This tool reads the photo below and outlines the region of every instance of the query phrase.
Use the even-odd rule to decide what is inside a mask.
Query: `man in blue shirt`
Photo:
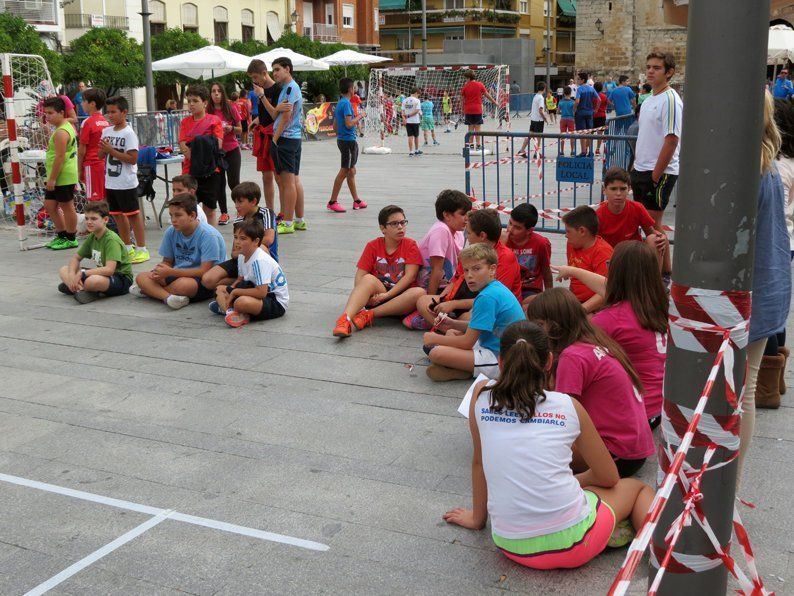
[[[259,114],[259,101],[260,99],[255,90],[251,89],[248,93],[248,98],[251,104],[251,114],[252,120],[257,119]]]
[[[354,92],[354,81],[349,78],[342,78],[339,82],[340,98],[334,110],[334,125],[337,135],[337,145],[341,155],[341,167],[334,181],[330,200],[327,205],[327,209],[334,212],[342,213],[347,210],[338,203],[338,197],[342,184],[346,179],[351,194],[354,200],[353,209],[356,210],[366,208],[367,204],[359,198],[355,183],[356,165],[359,152],[356,133],[358,124],[365,116],[363,108],[355,117],[350,99]]]
[[[617,116],[624,116],[633,113],[636,106],[636,95],[628,83],[629,77],[622,74],[619,78],[619,85],[611,94],[610,99],[613,104]]]
[[[78,90],[74,98],[73,102],[77,111],[77,115],[80,122],[84,119],[88,117],[89,114],[84,110],[82,105],[83,99],[83,93],[86,88],[86,84],[82,81],[78,81]]]
[[[773,88],[773,94],[774,98],[787,99],[794,94],[794,86],[788,78],[788,70],[784,69],[780,71]]]
[[[279,180],[280,200],[284,218],[278,225],[278,234],[292,234],[297,230],[306,231],[307,225],[303,218],[304,211],[302,187],[299,181],[299,175],[301,155],[303,97],[299,86],[292,77],[293,67],[291,60],[285,57],[278,57],[272,61],[273,79],[282,86],[277,108],[278,114],[274,123],[274,131],[270,151]]]
[[[593,115],[597,111],[600,104],[600,99],[593,87],[587,84],[589,74],[581,71],[578,75],[578,86],[576,91],[574,108],[575,114],[575,127],[577,131],[584,130],[589,130],[593,128]],[[582,148],[582,152],[578,155],[583,156],[588,155],[590,147],[590,141],[583,138],[581,142]]]

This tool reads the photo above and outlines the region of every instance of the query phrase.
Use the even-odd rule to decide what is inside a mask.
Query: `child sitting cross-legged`
[[[73,295],[76,301],[82,304],[91,302],[102,296],[109,297],[127,294],[132,283],[132,268],[130,262],[130,256],[123,242],[117,234],[106,227],[109,219],[109,207],[105,201],[86,202],[84,209],[85,223],[89,234],[68,264],[60,269],[61,282],[58,287],[59,292],[69,295]],[[87,269],[80,267],[82,259],[93,259],[96,267]]]
[[[403,209],[394,205],[388,205],[379,212],[378,221],[383,237],[372,240],[366,246],[358,262],[353,289],[342,314],[337,320],[332,335],[342,338],[350,337],[354,329],[359,330],[372,325],[376,317],[405,315],[414,309],[418,298],[426,292],[415,285],[422,259],[417,243],[406,235],[407,222]]]
[[[173,309],[179,309],[191,302],[203,301],[211,297],[213,292],[202,285],[201,278],[212,266],[220,262],[225,258],[226,250],[224,239],[218,230],[206,223],[199,223],[197,216],[197,203],[191,195],[181,194],[173,197],[168,203],[168,207],[172,225],[166,230],[159,251],[163,259],[152,271],[141,273],[136,277],[136,284],[130,288],[130,293],[139,297],[150,297],[163,302]]]
[[[196,178],[188,174],[183,174],[172,177],[172,192],[174,196],[185,193],[191,195],[195,201],[198,185]],[[209,223],[203,209],[197,209],[197,219],[202,223]]]
[[[518,564],[535,569],[577,568],[592,560],[608,546],[620,547],[630,540],[632,534],[627,519],[636,530],[641,527],[654,496],[652,489],[638,479],[622,479],[587,410],[577,399],[564,393],[546,389],[554,357],[543,329],[534,323],[523,321],[508,326],[501,338],[499,379],[477,385],[469,409],[469,426],[473,442],[472,471],[472,509],[457,507],[442,516],[446,522],[475,530],[482,530],[490,516],[492,540],[504,555]],[[586,461],[587,471],[576,475],[570,466],[578,453]]]
[[[590,206],[582,205],[564,215],[562,220],[565,225],[565,234],[567,241],[567,257],[568,265],[606,276],[614,248],[598,235],[599,227],[599,221],[596,213]],[[591,290],[578,280],[573,278],[570,284],[570,289],[582,305],[587,313],[597,312],[603,305],[603,298]]]
[[[261,246],[266,231],[259,219],[250,219],[234,223],[235,241],[238,250],[237,263],[238,278],[228,286],[220,285],[216,290],[216,300],[209,304],[210,310],[217,314],[225,315],[225,321],[231,327],[235,328],[243,326],[252,320],[264,320],[278,318],[285,314],[289,301],[289,295],[286,277],[278,264]]]
[[[521,272],[515,254],[500,241],[501,231],[501,224],[498,212],[493,209],[484,209],[469,212],[466,230],[469,245],[483,243],[494,248],[497,255],[497,265],[495,278],[503,284],[520,300],[521,296]],[[440,295],[420,296],[416,306],[418,313],[426,320],[426,326],[421,326],[415,319],[412,323],[412,328],[426,329],[433,325],[437,316],[443,313],[452,318],[468,319],[476,293],[472,292],[465,282],[463,270],[459,261],[454,277]]]
[[[479,243],[463,249],[459,258],[464,271],[465,281],[469,289],[477,293],[474,300],[469,321],[455,320],[441,314],[435,322],[435,327],[441,331],[445,331],[446,335],[431,331],[424,334],[424,348],[431,362],[426,372],[431,379],[438,381],[447,381],[457,379],[466,379],[481,373],[490,378],[498,378],[499,337],[508,325],[525,318],[523,310],[515,295],[496,279],[497,254],[494,248],[484,243]]]
[[[535,206],[528,203],[523,203],[512,209],[507,229],[502,235],[502,243],[515,254],[521,273],[521,283],[522,305],[526,306],[537,294],[553,286],[553,277],[550,267],[551,245],[549,239],[534,231],[538,218],[538,212]]]

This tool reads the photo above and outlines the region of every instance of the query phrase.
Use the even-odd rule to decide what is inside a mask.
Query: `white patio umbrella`
[[[346,75],[348,66],[373,64],[393,60],[385,57],[366,54],[352,50],[346,49],[322,58],[320,60],[332,66],[344,66]]]
[[[301,54],[287,48],[275,48],[264,53],[252,57],[247,60],[259,59],[265,62],[269,71],[272,67],[272,61],[279,57],[286,57],[291,60],[295,71],[323,71],[329,69],[329,65],[319,60]]]
[[[152,65],[152,71],[174,71],[189,77],[198,79],[202,78],[207,79],[225,75],[235,72],[246,71],[251,59],[244,55],[233,52],[217,46],[206,46],[199,49],[156,61]]]
[[[794,30],[784,25],[777,25],[770,28],[769,32],[768,47],[768,64],[778,64],[787,60],[794,60]]]

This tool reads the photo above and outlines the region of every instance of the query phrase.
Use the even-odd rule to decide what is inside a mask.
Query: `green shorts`
[[[424,131],[434,131],[435,125],[433,117],[422,117],[421,122],[421,129]]]

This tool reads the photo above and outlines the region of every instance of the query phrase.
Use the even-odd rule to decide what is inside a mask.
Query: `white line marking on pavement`
[[[255,538],[268,541],[286,544],[301,548],[323,552],[329,550],[330,546],[320,543],[220,521],[186,514],[174,511],[169,514],[169,519]],[[1,473],[0,480],[13,484],[110,506],[152,515],[159,515],[167,510],[104,496]]]
[[[45,593],[77,573],[145,532],[165,520],[171,515],[172,511],[165,511],[153,517],[126,533],[80,560],[46,581],[40,584],[25,594],[25,596],[39,596]]]

